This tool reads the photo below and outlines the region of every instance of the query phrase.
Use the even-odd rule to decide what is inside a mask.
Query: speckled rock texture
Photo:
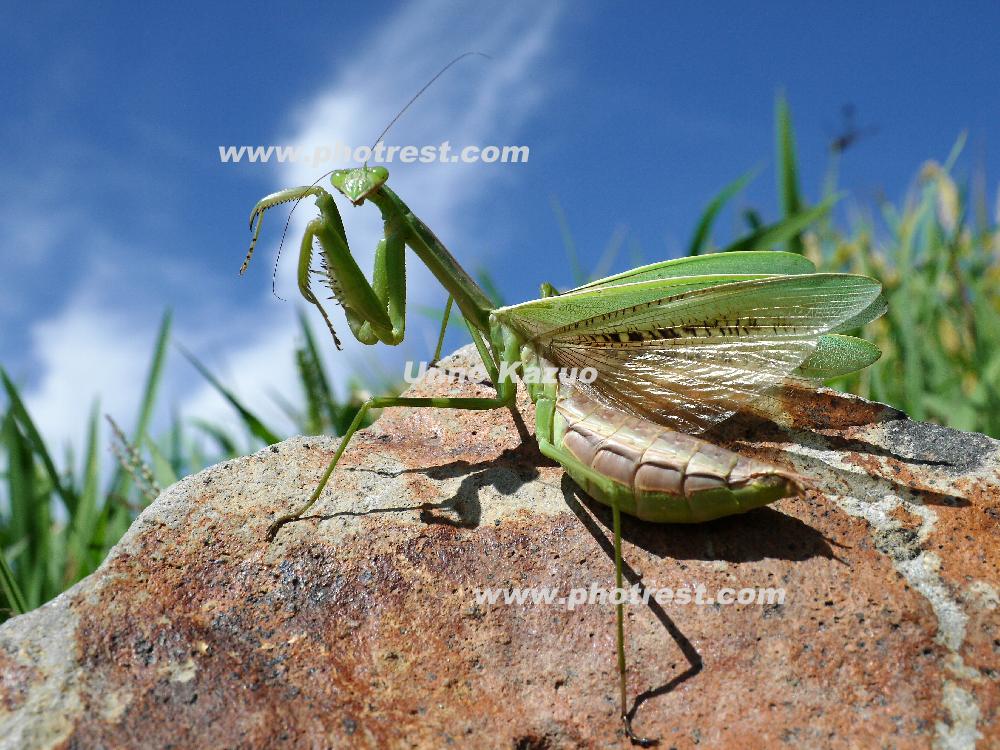
[[[473,588],[515,586],[612,587],[610,513],[581,494],[530,440],[533,410],[522,397],[518,413],[391,409],[355,439],[313,516],[285,527],[272,545],[264,540],[268,523],[312,491],[337,442],[330,438],[296,438],[181,480],[144,512],[99,570],[49,604],[0,626],[0,748],[627,748],[618,717],[612,607],[475,604]],[[763,605],[638,604],[627,609],[629,676],[637,731],[660,738],[663,748],[963,748],[999,746],[1000,617],[998,613],[998,522],[1000,518],[1000,442],[911,421],[892,409],[825,390],[787,404],[793,413],[783,426],[754,417],[732,420],[708,436],[722,445],[796,469],[813,484],[806,494],[747,514],[693,527],[624,522],[624,551],[629,581],[657,587],[781,587],[785,602]],[[489,394],[486,386],[416,385],[416,393]],[[467,348],[448,361],[452,366],[471,361]]]

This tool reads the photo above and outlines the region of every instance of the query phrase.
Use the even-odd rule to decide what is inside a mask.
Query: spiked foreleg
[[[334,340],[337,350],[342,349],[342,344],[334,329],[328,314],[310,286],[310,275],[315,271],[312,267],[312,259],[313,243],[317,230],[322,224],[321,219],[315,219],[307,225],[301,244],[298,267],[298,284],[300,292],[304,299],[315,306],[320,312]]]
[[[313,185],[286,189],[266,196],[257,203],[252,211],[250,218],[250,228],[254,231],[249,249],[240,270],[241,277],[245,272],[251,260],[261,231],[263,216],[266,210],[283,203],[300,200],[304,197],[310,195],[320,196],[325,195],[329,198],[329,193],[321,187]],[[256,228],[253,227],[256,221]]]
[[[394,346],[402,341],[405,329],[405,250],[404,237],[398,228],[386,222],[384,237],[376,247],[373,283],[369,283],[351,253],[338,209],[331,196],[327,194],[319,197],[316,202],[322,213],[322,218],[310,223],[304,243],[318,238],[323,251],[323,267],[320,272],[336,299],[343,306],[348,323],[355,337],[364,344],[386,343]],[[300,266],[300,289],[308,283],[308,277],[303,279]]]

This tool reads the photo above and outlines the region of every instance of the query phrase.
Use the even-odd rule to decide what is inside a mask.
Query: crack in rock
[[[985,677],[980,671],[965,664],[959,652],[965,639],[968,616],[940,576],[941,560],[936,554],[923,550],[922,545],[929,537],[937,522],[937,515],[933,509],[920,503],[918,499],[906,501],[896,495],[877,490],[874,484],[865,488],[864,498],[853,495],[831,495],[831,499],[848,515],[865,520],[869,526],[871,538],[876,548],[891,559],[896,570],[902,575],[909,585],[929,602],[937,621],[936,641],[949,651],[947,667],[957,678],[978,681]],[[982,735],[977,728],[981,712],[974,695],[960,686],[953,680],[944,678],[942,688],[942,705],[949,717],[948,722],[936,722],[935,747],[944,750],[971,750]],[[860,474],[858,467],[845,462],[842,454],[835,451],[800,446],[791,447],[790,453],[822,462],[837,470]],[[915,529],[907,528],[892,512],[901,508],[920,518],[920,525]],[[939,428],[933,434],[938,435],[947,430]]]
[[[966,635],[967,616],[940,576],[941,560],[936,554],[921,550],[914,555],[914,546],[926,540],[937,519],[936,513],[926,506],[905,503],[905,509],[921,518],[921,526],[914,532],[900,533],[907,530],[890,513],[904,505],[902,499],[892,494],[872,500],[862,500],[849,496],[834,496],[834,501],[849,515],[864,519],[870,526],[872,538],[880,552],[889,556],[894,566],[911,586],[930,603],[938,623],[936,640],[949,651],[949,663],[952,672],[967,678],[982,679],[981,672],[965,664],[959,652]],[[952,681],[944,678],[942,703],[949,716],[949,722],[937,722],[935,747],[944,750],[968,750],[975,747],[976,739],[983,737],[976,729],[981,712],[973,694]]]

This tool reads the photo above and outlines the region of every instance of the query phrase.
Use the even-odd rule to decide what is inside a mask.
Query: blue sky
[[[841,129],[841,107],[853,103],[859,125],[874,128],[841,160],[841,184],[862,211],[883,194],[898,200],[925,159],[943,160],[963,129],[970,137],[957,176],[985,169],[991,206],[997,197],[1000,67],[995,50],[1000,8],[996,3],[810,3],[738,4],[513,2],[493,5],[420,0],[401,4],[328,3],[312,7],[207,3],[97,9],[68,3],[17,11],[2,24],[0,133],[6,146],[0,168],[0,243],[5,291],[0,297],[0,361],[24,387],[42,430],[56,441],[78,438],[93,397],[101,394],[103,410],[130,422],[160,315],[167,306],[176,312],[176,337],[202,357],[262,413],[276,415],[269,393],[294,394],[291,352],[295,342],[294,252],[285,253],[278,273],[282,303],[270,294],[271,269],[284,214],[269,215],[255,262],[244,280],[236,275],[249,239],[245,220],[257,198],[279,188],[313,181],[317,171],[303,164],[220,164],[220,144],[369,143],[413,93],[446,62],[467,49],[489,53],[494,60],[469,59],[452,69],[405,114],[386,140],[396,144],[526,144],[532,153],[524,165],[395,165],[389,182],[470,269],[489,268],[508,302],[534,297],[539,281],[570,282],[553,197],[562,205],[585,267],[593,267],[616,231],[626,238],[619,268],[638,252],[646,262],[677,254],[705,204],[722,186],[753,167],[763,169],[739,202],[776,216],[772,163],[774,93],[783,89],[793,109],[805,191],[815,198],[828,165],[828,143]],[[401,373],[401,360],[428,356],[434,324],[412,311],[409,341],[396,352],[355,346],[329,356],[336,373]],[[229,413],[179,356],[170,357],[164,405],[214,420]],[[355,252],[367,269],[379,226],[374,208],[344,209]],[[441,304],[444,298],[426,274],[413,270],[409,279],[412,304]],[[290,231],[293,247],[312,206],[302,205]],[[715,240],[732,238],[736,214],[723,216]]]

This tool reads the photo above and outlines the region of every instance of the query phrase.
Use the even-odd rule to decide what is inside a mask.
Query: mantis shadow
[[[843,547],[802,521],[769,507],[761,507],[748,512],[696,524],[650,523],[622,514],[622,539],[662,559],[717,561],[743,563],[771,559],[799,562],[818,557],[843,562],[834,552],[833,547]],[[574,497],[573,502],[587,507],[593,517],[609,533],[613,533],[612,509],[594,500],[578,489],[578,499]]]
[[[472,463],[462,460],[424,470],[411,470],[423,474],[434,481],[440,481],[462,477],[459,487],[451,498],[438,503],[428,503],[420,506],[420,518],[425,523],[446,525],[463,528],[477,528],[481,520],[481,509],[480,490],[485,487],[491,487],[502,495],[512,495],[523,485],[535,479],[539,475],[537,463],[526,458],[524,447],[531,448],[534,441],[523,443],[514,449],[507,449],[497,457],[486,462]],[[440,511],[453,511],[458,518],[452,518]]]
[[[461,460],[429,468],[404,469],[398,472],[376,472],[384,476],[395,477],[407,474],[422,474],[435,481],[464,477],[453,497],[437,503],[381,508],[358,512],[342,511],[312,518],[323,520],[346,516],[355,517],[381,513],[401,513],[419,510],[421,522],[468,529],[476,528],[480,525],[482,510],[479,492],[482,487],[492,486],[502,494],[512,494],[522,485],[538,477],[538,462],[544,460],[520,413],[514,405],[509,410],[521,441],[516,448],[508,449],[488,461],[477,463]],[[367,471],[353,467],[344,467],[343,471]]]
[[[830,541],[810,526],[794,518],[765,507],[737,516],[700,524],[659,524],[644,522],[626,515],[622,515],[622,538],[660,558],[711,560],[746,562],[770,558],[800,561],[819,556],[845,563],[833,553]],[[704,667],[702,656],[654,597],[646,598],[646,587],[640,574],[623,559],[622,572],[629,585],[636,586],[644,601],[664,629],[680,649],[688,664],[687,668],[660,685],[644,691],[636,696],[626,715],[631,723],[642,705],[651,700],[670,693],[702,671]],[[612,510],[587,496],[568,476],[564,476],[562,490],[568,507],[592,536],[610,560],[614,559]]]
[[[782,444],[809,449],[810,453],[795,452],[796,463],[808,465],[803,471],[808,477],[823,478],[814,485],[830,494],[880,492],[884,494],[919,493],[919,502],[961,508],[971,504],[966,498],[933,490],[928,485],[937,477],[962,474],[974,470],[990,450],[988,438],[982,452],[969,451],[967,439],[962,453],[950,450],[954,431],[938,426],[911,422],[903,418],[891,417],[879,424],[883,441],[894,446],[892,450],[862,436],[849,436],[818,431],[829,428],[842,429],[846,425],[825,420],[817,425],[786,427],[759,415],[740,414],[704,434],[702,438],[742,454],[755,444],[763,442],[776,444],[781,451]],[[847,460],[866,471],[859,473],[839,468],[815,456],[816,452],[844,453]],[[855,426],[865,426],[877,423],[858,421]],[[891,470],[895,476],[886,475]]]
[[[844,494],[845,488],[856,489],[859,483],[872,491],[920,493],[920,502],[955,507],[969,506],[968,498],[935,490],[934,485],[961,486],[956,480],[975,472],[988,462],[995,453],[995,443],[985,436],[964,433],[934,424],[911,421],[905,413],[887,405],[866,401],[830,390],[788,386],[778,390],[753,410],[737,414],[700,436],[737,452],[744,452],[756,443],[790,444],[809,449],[809,453],[796,452],[796,463],[808,463],[806,473],[832,479],[828,494]],[[816,452],[844,453],[842,460],[864,470],[864,475],[835,467],[815,456]],[[879,486],[864,483],[864,476]]]
[[[472,530],[480,525],[482,513],[481,489],[492,486],[499,494],[512,495],[523,485],[538,477],[538,465],[546,460],[537,449],[537,445],[531,440],[486,461],[474,463],[462,459],[434,467],[405,469],[398,472],[378,472],[382,476],[396,477],[408,474],[420,474],[438,482],[461,477],[459,486],[451,497],[440,502],[378,508],[362,511],[341,511],[329,514],[304,517],[325,520],[341,517],[358,517],[383,513],[409,513],[420,510],[420,521],[429,524],[437,524]],[[342,471],[371,471],[354,467],[345,467]]]

